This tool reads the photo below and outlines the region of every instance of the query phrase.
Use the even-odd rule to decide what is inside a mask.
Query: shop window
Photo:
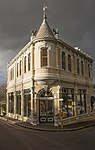
[[[8,104],[9,108],[8,106],[8,112],[11,113],[11,107],[10,109],[11,105],[11,93],[8,93]]]
[[[47,48],[41,48],[41,67],[47,66],[48,64],[48,55]]]
[[[8,109],[9,113],[14,113],[14,93],[12,92],[13,93],[9,93],[8,96],[9,109],[9,111]]]
[[[62,69],[66,70],[65,69],[65,54],[66,53],[62,52]]]
[[[24,89],[24,116],[29,117],[31,117],[31,98],[30,89],[26,89],[25,91]]]
[[[95,108],[95,96],[91,96],[91,112],[94,112]]]
[[[74,116],[75,112],[74,114],[74,104],[75,106],[74,97],[74,90],[72,89],[67,89],[63,88],[62,91],[62,98],[63,100],[62,105],[62,109],[64,116],[65,117],[69,117]]]
[[[21,93],[22,92],[18,91],[16,93],[16,114],[22,115],[21,114]]]
[[[82,114],[86,113],[86,91],[84,90],[78,90],[78,94],[77,98],[78,102],[78,114]]]

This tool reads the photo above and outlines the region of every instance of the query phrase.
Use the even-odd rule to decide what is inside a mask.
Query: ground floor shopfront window
[[[14,113],[14,93],[12,92],[13,93],[9,93],[8,96],[8,105],[9,103],[8,112],[10,113]]]
[[[78,115],[81,114],[82,114],[86,113],[86,91],[81,89],[79,90],[78,91],[77,99],[78,103]]]
[[[21,114],[21,93],[22,92],[18,91],[16,93],[16,114],[22,115]]]
[[[74,89],[70,89],[62,88],[62,110],[64,117],[65,119],[65,117],[69,117],[74,116],[75,112],[74,114],[74,108],[75,104],[74,99]]]
[[[95,96],[91,96],[91,100],[90,98],[91,104],[91,112],[94,112],[95,110]]]
[[[31,90],[30,89],[26,89],[25,91],[24,89],[24,116],[27,117],[31,117],[31,92],[30,94]]]
[[[65,88],[62,88],[62,106],[61,104],[62,109],[62,113],[64,118],[67,117],[71,117],[75,115],[75,109],[76,111],[75,107],[77,103],[78,113],[78,115],[86,113],[86,90],[79,89],[78,92],[77,97],[76,95],[76,99],[74,99],[74,93],[75,95],[74,90],[75,89],[71,89],[67,88],[69,89]]]

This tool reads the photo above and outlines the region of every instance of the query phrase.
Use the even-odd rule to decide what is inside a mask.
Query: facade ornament
[[[53,31],[57,40],[59,37],[59,29],[57,28],[58,29],[53,29]]]
[[[43,15],[43,19],[46,19],[46,12],[47,6],[45,6],[45,3],[43,9],[44,14]]]

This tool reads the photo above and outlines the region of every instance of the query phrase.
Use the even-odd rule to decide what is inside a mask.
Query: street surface
[[[59,132],[53,132],[35,131],[28,129],[23,128],[15,126],[16,125],[11,125],[4,121],[0,120],[0,150],[95,150],[95,127],[91,127],[80,131]]]

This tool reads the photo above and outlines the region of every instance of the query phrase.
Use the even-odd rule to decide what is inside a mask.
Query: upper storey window
[[[30,52],[28,55],[28,71],[30,71],[30,67],[31,61]]]
[[[11,68],[10,73],[10,80],[13,80],[14,78],[14,68],[15,67]]]
[[[41,67],[47,66],[48,64],[48,55],[47,48],[41,48]]]
[[[21,60],[19,65],[21,66],[19,67],[20,73],[20,77],[21,75],[21,68],[22,70],[21,63],[22,65]]]
[[[84,75],[84,65],[82,60],[81,63],[81,74]]]
[[[26,57],[25,55],[24,62],[24,73],[26,73]]]
[[[71,55],[68,55],[68,71],[72,72],[71,71]]]
[[[79,59],[77,59],[77,74],[80,74],[79,62]]]
[[[66,70],[65,69],[65,54],[66,53],[62,52],[62,69]]]
[[[88,64],[88,73],[89,79],[91,77],[90,68],[90,64]]]
[[[17,62],[17,78],[19,74],[18,68],[19,70],[19,64]]]

